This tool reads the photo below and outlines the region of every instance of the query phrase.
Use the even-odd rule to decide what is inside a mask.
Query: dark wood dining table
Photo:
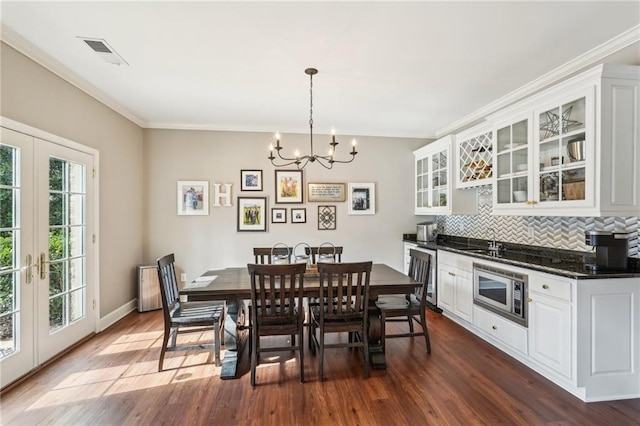
[[[237,365],[244,343],[243,332],[246,316],[244,300],[251,300],[251,289],[250,276],[246,267],[232,267],[219,270],[209,270],[180,290],[180,294],[186,296],[189,301],[222,300],[226,301],[226,314],[224,324],[224,340],[225,352],[222,364],[221,379],[230,379],[236,377]],[[369,330],[368,334],[369,342],[370,357],[373,369],[386,369],[386,360],[382,350],[381,331],[381,319],[374,303],[378,296],[384,294],[403,294],[411,292],[419,283],[408,276],[384,264],[374,264],[370,277],[370,297]],[[319,280],[317,274],[304,277],[304,295],[310,297],[319,295]]]

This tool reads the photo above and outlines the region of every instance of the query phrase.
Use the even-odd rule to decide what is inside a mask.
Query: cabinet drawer
[[[473,319],[474,325],[483,331],[509,346],[523,353],[527,354],[527,342],[528,338],[526,329],[510,321],[474,305],[473,310]]]
[[[438,264],[444,264],[456,267],[471,274],[473,267],[473,260],[471,257],[449,252],[444,250],[438,250],[437,255],[437,260]]]
[[[571,281],[565,281],[554,278],[551,278],[545,275],[529,275],[529,292],[541,294],[571,302]]]

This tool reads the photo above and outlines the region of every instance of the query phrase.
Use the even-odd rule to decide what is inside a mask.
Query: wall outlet
[[[535,231],[533,226],[531,225],[530,224],[527,228],[528,237],[535,237]]]
[[[182,282],[186,282],[187,278],[187,277],[186,273],[181,273],[180,277],[181,281]]]

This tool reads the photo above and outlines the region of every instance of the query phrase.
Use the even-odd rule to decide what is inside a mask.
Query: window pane
[[[5,357],[16,351],[16,342],[14,334],[14,325],[17,314],[10,314],[5,316],[0,317],[0,359]]]
[[[81,256],[85,254],[84,245],[84,226],[74,226],[69,228],[69,248],[68,252],[70,257],[76,257]]]
[[[15,290],[14,285],[15,273],[6,273],[1,275],[0,276],[0,314],[4,314],[14,310],[14,292]]]
[[[50,320],[49,329],[50,333],[55,331],[61,328],[66,325],[65,317],[64,312],[66,308],[66,299],[67,295],[65,293],[61,296],[50,299],[49,306],[49,322]]]
[[[49,224],[53,226],[65,225],[64,202],[64,195],[61,193],[49,193]]]
[[[0,228],[10,228],[14,227],[14,190],[9,188],[0,188]],[[0,167],[1,170],[4,167]]]
[[[14,254],[14,243],[13,239],[14,231],[4,231],[0,233],[0,270],[10,269],[14,269],[14,263],[15,259]]]
[[[69,186],[68,191],[75,193],[85,193],[85,166],[81,164],[69,163]]]
[[[65,290],[65,280],[64,267],[66,262],[60,262],[56,263],[50,263],[49,268],[49,295],[52,296],[59,294]]]
[[[65,162],[62,160],[54,158],[50,158],[49,181],[49,186],[50,190],[62,191],[65,190],[64,183]]]
[[[84,289],[80,289],[70,293],[70,308],[69,317],[71,322],[80,319],[85,316],[84,307],[84,293],[85,293]]]
[[[70,289],[73,289],[81,287],[85,285],[85,271],[84,267],[85,259],[83,256],[82,258],[72,259],[69,263],[69,285]]]
[[[49,257],[50,261],[52,261],[64,258],[65,256],[64,247],[65,249],[64,240],[65,228],[54,228],[50,229],[49,240]]]
[[[85,197],[84,195],[74,194],[69,197],[69,216],[68,225],[84,225],[84,207]]]
[[[0,145],[0,185],[14,186],[14,165],[15,157],[14,159],[15,148],[10,147],[5,145]]]

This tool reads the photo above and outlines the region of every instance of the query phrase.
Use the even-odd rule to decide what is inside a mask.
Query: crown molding
[[[62,79],[67,82],[134,123],[140,127],[145,128],[145,121],[114,100],[106,94],[80,77],[65,66],[44,52],[3,24],[0,24],[0,41],[8,45]]]
[[[487,116],[541,90],[597,63],[610,55],[635,43],[640,42],[640,25],[636,25],[630,29],[553,70],[464,117],[440,129],[435,133],[438,138],[468,126],[472,122],[481,121]]]

